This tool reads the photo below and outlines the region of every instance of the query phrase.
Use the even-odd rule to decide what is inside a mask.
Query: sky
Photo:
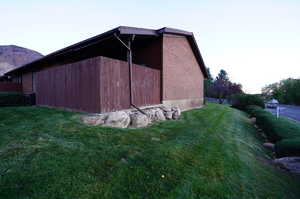
[[[35,50],[45,55],[121,25],[157,29],[164,27],[169,27],[181,29],[193,32],[197,42],[206,66],[210,68],[212,75],[216,76],[221,69],[226,70],[231,80],[242,84],[244,92],[253,93],[260,93],[263,86],[287,78],[300,78],[300,0],[235,0],[186,0],[182,1],[172,0],[128,0],[124,1],[78,0],[14,0],[0,1],[1,17],[0,45],[16,45]]]

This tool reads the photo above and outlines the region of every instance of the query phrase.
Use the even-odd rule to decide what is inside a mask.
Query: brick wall
[[[175,105],[177,103],[184,109],[188,109],[194,107],[203,105],[203,91],[204,77],[199,65],[196,59],[189,43],[186,37],[181,36],[166,34],[163,37],[163,102],[170,102],[174,101]]]

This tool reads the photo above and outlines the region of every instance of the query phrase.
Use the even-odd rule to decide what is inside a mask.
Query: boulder
[[[166,120],[166,118],[162,110],[160,109],[156,109],[155,112],[154,121],[162,121]]]
[[[264,143],[263,146],[267,149],[272,150],[270,151],[274,151],[274,149],[275,145],[272,143],[266,142],[268,143]]]
[[[82,118],[82,122],[89,125],[100,125],[104,124],[107,117],[107,115],[86,115],[88,116],[83,116]]]
[[[180,109],[178,107],[174,107],[173,109],[172,107],[173,113],[172,117],[175,121],[176,120],[180,119],[181,113]]]
[[[147,110],[143,110],[147,115],[150,120],[152,121],[155,115],[155,111],[152,109],[145,109]]]
[[[262,129],[258,127],[257,130],[259,132],[263,132],[263,130]]]
[[[132,114],[130,115],[131,121],[131,126],[134,127],[143,127],[147,126],[150,122],[150,120],[147,115],[146,115],[139,113],[135,113],[137,114]]]
[[[287,170],[292,173],[299,174],[300,174],[300,157],[282,157],[284,158],[275,159],[274,162],[275,164],[284,169]]]
[[[165,111],[164,114],[167,120],[172,120],[173,118],[172,119],[173,115],[173,111]]]
[[[160,138],[154,137],[152,137],[151,140],[154,141],[160,141]]]
[[[145,110],[144,111],[147,115],[151,122],[162,121],[166,120],[164,113],[160,108],[154,108]]]
[[[118,128],[127,128],[130,122],[130,118],[128,114],[124,111],[120,111],[116,112],[113,112],[109,113],[104,125],[105,126],[113,127]]]
[[[164,112],[168,112],[172,111],[172,109],[164,106],[163,106],[159,108],[161,108],[161,110],[163,110]]]

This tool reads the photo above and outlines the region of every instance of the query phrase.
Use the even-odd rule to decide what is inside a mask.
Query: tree
[[[234,83],[230,82],[229,89],[229,95],[239,94],[243,93],[242,89],[242,85],[238,83]]]
[[[227,97],[231,95],[236,94],[243,93],[241,84],[234,83],[229,80],[228,74],[225,70],[221,69],[218,75],[213,83],[211,87],[212,89],[213,96],[216,98],[218,98],[219,103],[222,104]]]
[[[300,79],[296,79],[288,78],[272,84],[266,86],[262,89],[262,93],[265,98],[269,100],[270,99],[274,98],[278,100],[281,103],[285,104],[289,104],[300,105]]]
[[[242,89],[242,85],[237,83],[231,82],[226,71],[222,69],[219,73],[217,77],[214,79],[211,74],[209,68],[206,68],[208,74],[208,78],[204,80],[204,91],[205,97],[209,97],[216,98],[218,99],[219,103],[223,103],[226,98],[231,95],[235,94],[239,94],[243,93]]]
[[[273,94],[278,87],[279,87],[279,83],[272,83],[274,84],[270,84],[262,88],[262,93],[263,97],[267,100],[272,100],[270,99],[274,98]]]
[[[225,70],[221,69],[217,77],[216,76],[216,80],[221,80],[225,82],[228,82],[229,80],[228,74]]]
[[[210,69],[207,67],[206,69],[208,77],[206,77],[208,78],[204,80],[204,94],[206,97],[210,97],[211,96],[211,92],[209,91],[211,91],[211,87],[213,83],[214,80],[210,72]]]

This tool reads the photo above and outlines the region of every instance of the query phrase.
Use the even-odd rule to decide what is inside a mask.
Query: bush
[[[256,124],[261,128],[271,141],[276,142],[284,139],[295,138],[300,138],[300,125],[293,121],[283,118],[278,118],[274,115],[268,112],[257,106],[249,106],[246,108],[246,112],[250,114],[251,116],[256,117]]]
[[[35,103],[35,99],[34,94],[25,95],[25,94],[18,92],[0,92],[0,107],[7,106],[17,106],[34,105]]]
[[[292,139],[285,139],[281,141],[276,143],[275,145],[275,149],[276,155],[277,157],[294,156],[300,156],[300,138],[294,138]]]
[[[261,107],[261,108],[265,108],[265,106],[264,102],[261,97],[257,96],[259,95],[242,94],[238,94],[230,97],[229,100],[232,105],[232,107],[242,110],[245,110],[247,106],[251,105],[255,105]]]

